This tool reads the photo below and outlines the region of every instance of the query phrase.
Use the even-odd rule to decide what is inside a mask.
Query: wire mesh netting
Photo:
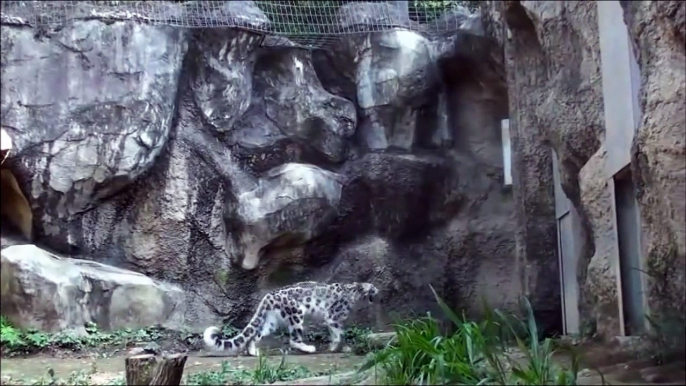
[[[477,17],[472,13],[478,8],[478,1],[431,0],[389,1],[301,0],[279,1],[260,0],[252,1],[69,1],[6,1],[1,2],[0,21],[4,24],[20,24],[58,28],[73,20],[83,19],[120,20],[135,20],[141,22],[187,28],[215,28],[228,27],[246,30],[265,35],[263,46],[297,45],[305,47],[320,47],[343,35],[378,32],[399,28],[414,30],[429,34],[438,34],[455,31],[463,27],[465,21]]]

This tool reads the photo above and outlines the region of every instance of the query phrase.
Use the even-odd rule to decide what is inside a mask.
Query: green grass
[[[247,369],[232,369],[228,362],[223,362],[221,370],[215,371],[208,371],[189,374],[186,383],[187,386],[233,385],[266,384],[270,384],[276,382],[286,382],[308,377],[317,376],[326,374],[326,372],[313,372],[305,366],[289,366],[286,362],[286,355],[282,355],[280,362],[276,365],[269,362],[265,356],[260,356],[255,368],[251,370]]]
[[[437,320],[429,316],[394,325],[396,339],[383,349],[373,355],[359,370],[364,371],[374,368],[380,369],[386,384],[401,385],[455,384],[470,385],[576,385],[578,370],[578,359],[573,352],[571,369],[562,368],[552,361],[553,354],[559,349],[550,338],[540,341],[537,327],[530,304],[525,298],[523,303],[527,316],[526,321],[521,321],[512,315],[485,307],[485,319],[480,322],[468,321],[464,316],[458,317],[434,291],[438,303],[453,327],[449,333],[443,332]],[[508,349],[513,344],[520,353],[520,358],[515,358]]]

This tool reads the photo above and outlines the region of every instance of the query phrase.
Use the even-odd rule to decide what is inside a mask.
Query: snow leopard
[[[235,337],[223,339],[220,329],[213,326],[206,329],[203,335],[204,342],[207,348],[216,351],[226,351],[238,354],[246,348],[250,356],[259,356],[259,351],[256,346],[261,339],[271,334],[280,326],[287,326],[290,336],[289,345],[293,348],[308,353],[314,353],[316,348],[303,342],[303,327],[304,317],[310,316],[323,321],[329,330],[331,342],[327,350],[334,352],[338,349],[343,331],[343,324],[358,301],[365,300],[372,304],[379,291],[372,283],[335,283],[301,282],[269,292],[261,300],[247,326]]]

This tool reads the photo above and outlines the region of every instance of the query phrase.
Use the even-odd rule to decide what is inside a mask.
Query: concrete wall
[[[618,173],[627,169],[631,161],[631,147],[641,119],[639,98],[640,84],[640,72],[619,1],[597,1],[604,106],[605,126],[606,131],[605,146],[607,150],[605,169],[611,196],[612,209],[616,242],[613,249],[614,267],[617,280],[619,328],[618,335],[626,335],[625,318],[636,320],[644,315],[635,315],[629,310],[643,310],[645,301],[643,295],[644,282],[642,276],[623,286],[621,282],[637,275],[622,274],[622,272],[636,272],[633,268],[644,269],[640,238],[640,224],[636,204],[630,208],[617,208],[616,186]],[[620,255],[620,239],[635,246],[631,257]],[[637,224],[617,223],[617,213],[628,211],[637,212],[632,216],[623,216],[624,222],[632,217],[636,218]],[[635,191],[622,192],[622,196],[633,195],[633,198],[627,197],[621,202],[635,202]],[[637,230],[639,235],[627,235],[627,228]],[[622,292],[626,292],[631,287],[631,296]],[[627,268],[630,259],[632,266]],[[625,304],[628,300],[633,304]]]
[[[630,149],[636,130],[640,123],[639,91],[640,87],[640,74],[619,1],[597,1],[601,57],[602,87],[604,99],[605,129],[605,145],[607,150],[606,167],[607,178],[611,178],[624,168],[630,164]]]
[[[640,83],[640,73],[621,7],[618,1],[596,1],[600,50],[605,136],[603,143],[605,151],[599,177],[605,181],[597,186],[606,192],[600,195],[605,197],[607,228],[605,232],[595,228],[596,236],[605,239],[600,245],[596,239],[596,248],[602,248],[602,255],[607,256],[606,286],[617,287],[606,294],[617,298],[609,303],[614,305],[616,311],[606,310],[606,314],[600,320],[607,318],[614,319],[612,323],[601,322],[600,330],[606,334],[625,335],[619,245],[619,233],[624,227],[617,223],[617,212],[615,190],[615,178],[618,173],[626,171],[631,161],[631,146],[641,118],[639,99]],[[579,308],[579,293],[580,283],[572,281],[577,273],[575,268],[582,257],[583,234],[577,230],[581,227],[579,216],[561,187],[559,164],[554,161],[556,213],[558,228],[558,247],[560,263],[561,292],[566,333],[580,333]],[[644,303],[645,299],[633,299]]]
[[[630,168],[640,212],[640,235],[634,237],[650,275],[647,288],[650,314],[684,315],[684,278],[686,270],[686,199],[686,130],[683,96],[685,92],[684,1],[629,1],[567,1],[485,2],[483,19],[486,33],[503,45],[510,106],[513,188],[516,205],[518,256],[524,267],[531,261],[550,263],[555,258],[556,283],[562,278],[558,269],[579,258],[577,281],[580,287],[581,330],[586,335],[596,334],[603,339],[623,334],[623,321],[619,247],[617,217],[638,218],[622,211],[629,200],[621,200],[618,208],[616,190],[623,188],[618,175]],[[552,212],[554,201],[566,207],[571,202],[580,221],[582,242],[578,251],[573,229],[565,220],[565,211]],[[570,258],[561,265],[551,250],[561,250],[561,236],[571,238]],[[557,172],[549,172],[553,167],[550,148],[559,159]],[[524,288],[533,289],[524,273]],[[549,274],[545,285],[556,285]],[[547,289],[547,299],[557,296]]]

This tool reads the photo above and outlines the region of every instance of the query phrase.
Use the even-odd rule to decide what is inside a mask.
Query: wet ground
[[[592,344],[576,347],[581,356],[580,371],[578,379],[578,385],[602,385],[604,380],[606,384],[615,385],[686,385],[686,364],[682,359],[673,361],[667,364],[661,365],[656,364],[655,360],[638,355],[635,351],[616,346],[596,344]],[[557,362],[569,367],[571,363],[570,357],[564,353],[555,357]]]
[[[22,379],[36,379],[46,375],[49,368],[53,369],[57,378],[66,378],[72,373],[78,371],[89,371],[94,364],[97,372],[91,379],[93,384],[106,384],[110,381],[124,376],[124,355],[105,358],[88,359],[43,357],[39,356],[28,358],[3,358],[0,362],[0,372],[3,378]],[[314,354],[310,355],[289,355],[286,359],[286,363],[291,366],[303,365],[314,373],[323,371],[344,372],[352,370],[363,361],[363,357],[346,354]],[[189,356],[185,366],[185,374],[210,370],[220,370],[223,361],[229,362],[232,368],[241,369],[255,369],[259,358],[246,356],[235,357],[217,356],[206,356],[201,353],[194,353]],[[281,356],[275,355],[268,358],[273,365],[278,365],[281,360]]]
[[[686,363],[679,361],[659,366],[653,360],[623,353],[619,350],[598,345],[579,348],[585,358],[580,366],[578,385],[601,385],[604,377],[606,384],[617,385],[686,385]],[[124,353],[106,358],[57,358],[49,356],[39,356],[27,358],[3,358],[0,364],[0,372],[3,379],[35,379],[46,375],[49,368],[54,370],[57,378],[65,378],[75,371],[90,371],[95,364],[96,373],[91,379],[91,384],[105,384],[124,375]],[[285,362],[290,366],[305,366],[313,373],[330,372],[336,374],[349,373],[364,361],[364,357],[350,354],[334,354],[319,353],[315,354],[288,355]],[[223,361],[227,361],[232,369],[256,369],[258,358],[246,356],[210,356],[202,353],[191,353],[186,363],[186,374],[220,369]],[[286,384],[305,384],[310,385],[331,384],[332,378],[327,376],[299,381],[291,381]],[[562,353],[555,358],[557,362],[569,366],[570,358]],[[280,355],[272,353],[268,359],[274,366],[282,360]],[[601,370],[602,378],[595,369]]]

